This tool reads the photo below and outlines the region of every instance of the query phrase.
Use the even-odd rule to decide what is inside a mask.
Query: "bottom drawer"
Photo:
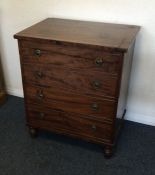
[[[67,135],[67,133],[71,133],[71,134],[80,136],[86,138],[90,138],[94,139],[108,142],[112,140],[112,125],[103,122],[88,118],[85,116],[83,116],[71,113],[67,113],[60,111],[52,110],[38,109],[30,108],[32,109],[28,109],[28,116],[27,114],[28,120],[28,124],[33,127],[45,129],[52,131],[63,131],[63,134]]]

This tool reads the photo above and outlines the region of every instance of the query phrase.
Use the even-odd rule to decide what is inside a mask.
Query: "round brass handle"
[[[40,49],[36,49],[34,52],[35,55],[40,56],[41,54],[41,50]]]
[[[93,103],[91,107],[92,107],[92,110],[96,111],[100,108],[99,107],[97,103]]]
[[[103,65],[103,59],[101,58],[97,58],[95,61],[96,66],[100,67],[101,66]]]
[[[36,71],[36,74],[37,78],[42,78],[43,77],[43,73],[40,71]]]
[[[92,131],[96,131],[96,125],[92,125]]]
[[[97,80],[96,79],[93,83],[93,86],[96,88],[100,88],[101,86],[101,82]]]
[[[37,98],[41,100],[42,99],[44,98],[44,95],[41,89],[38,93],[37,91]]]
[[[43,119],[45,117],[45,113],[41,112],[39,114],[39,119]]]

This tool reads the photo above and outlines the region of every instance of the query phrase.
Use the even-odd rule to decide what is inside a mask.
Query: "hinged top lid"
[[[49,18],[36,24],[14,35],[15,38],[20,39],[33,39],[31,38],[50,40],[62,41],[69,42],[86,44],[95,45],[101,46],[109,48],[116,49],[123,52],[127,51],[130,45],[135,39],[137,33],[140,29],[140,27],[138,26],[129,25],[115,24],[96,22],[81,21],[75,20],[70,20],[53,18]]]

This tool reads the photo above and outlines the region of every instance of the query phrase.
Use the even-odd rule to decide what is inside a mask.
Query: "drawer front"
[[[58,88],[63,90],[72,91],[81,94],[91,95],[98,96],[102,96],[111,98],[115,98],[116,97],[117,81],[118,77],[107,74],[103,72],[89,71],[86,69],[80,70],[82,71],[70,69],[63,69],[45,65],[37,64],[35,66],[31,64],[24,64],[23,66],[24,72],[23,70],[24,78],[25,82],[44,86],[49,87],[52,89]]]
[[[34,107],[36,106],[31,106],[28,110],[29,124],[34,126],[52,130],[55,131],[56,128],[56,130],[60,130],[69,131],[70,133],[74,133],[83,136],[95,138],[98,138],[102,140],[110,140],[112,135],[112,125],[95,120],[87,118],[82,117],[79,115],[71,113],[67,113],[59,111],[40,108],[38,109]]]
[[[49,108],[56,109],[68,112],[72,112],[85,115],[91,116],[95,118],[99,118],[111,121],[113,121],[115,114],[115,105],[116,105],[115,101],[111,100],[103,100],[87,96],[81,96],[66,90],[67,91],[53,90],[47,88],[31,86],[29,85],[30,86],[25,86],[27,103],[30,104],[36,104],[44,106]]]
[[[122,56],[119,52],[119,54],[110,53],[103,51],[103,49],[94,46],[90,46],[90,48],[82,46],[63,44],[55,44],[51,42],[43,42],[37,43],[39,42],[22,41],[20,45],[20,50],[22,63],[36,63],[51,64],[54,66],[60,66],[69,68],[99,70],[113,74],[118,74],[120,71],[122,60]]]

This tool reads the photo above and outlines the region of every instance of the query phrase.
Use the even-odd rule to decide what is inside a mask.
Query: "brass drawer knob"
[[[43,94],[42,90],[39,90],[37,93],[37,98],[40,100],[44,98],[44,94]]]
[[[96,130],[96,125],[92,125],[92,127],[91,127],[93,132],[97,131]]]
[[[97,111],[99,108],[98,104],[97,103],[93,103],[91,106],[91,107],[93,111]]]
[[[101,82],[97,80],[96,79],[93,83],[93,85],[96,89],[101,87]]]
[[[39,119],[43,119],[45,117],[45,113],[41,112],[39,114]]]
[[[37,56],[41,56],[41,50],[39,49],[35,49],[34,54]]]
[[[101,58],[97,58],[95,61],[96,66],[101,67],[103,64],[103,59]]]
[[[37,78],[41,78],[39,79],[43,78],[43,73],[40,71],[36,71],[36,73],[35,73]]]

